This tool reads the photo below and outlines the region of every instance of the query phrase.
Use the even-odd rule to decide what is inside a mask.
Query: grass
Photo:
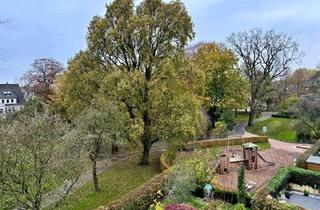
[[[296,124],[296,120],[295,119],[275,118],[269,118],[269,119],[255,123],[254,126],[248,127],[246,127],[246,130],[254,134],[261,135],[266,135],[273,139],[274,139],[286,142],[292,143],[296,142],[296,133],[294,129],[294,125]],[[268,127],[267,128],[267,132],[264,134],[262,131],[262,127],[264,126]]]
[[[258,147],[259,151],[261,151],[266,150],[271,148],[271,144],[268,142],[264,142],[262,143],[254,143],[259,146]]]
[[[234,119],[235,123],[236,123],[239,124],[237,123],[248,122],[249,116],[250,115],[244,114],[238,114],[236,118],[235,116],[235,121]]]
[[[159,169],[159,154],[154,154],[150,156],[150,165],[146,166],[142,166],[138,165],[138,159],[134,158],[126,161],[122,161],[105,172],[99,175],[99,182],[101,190],[97,193],[93,192],[93,185],[91,180],[82,187],[71,194],[58,209],[63,210],[69,209],[70,210],[84,210],[95,209],[100,206],[104,206],[112,201],[120,198],[127,193],[146,182],[160,172]]]

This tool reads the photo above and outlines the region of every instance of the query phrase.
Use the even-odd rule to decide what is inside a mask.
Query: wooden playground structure
[[[219,163],[218,172],[222,174],[231,172],[230,171],[230,164],[235,163],[243,163],[246,169],[249,170],[254,170],[258,169],[258,157],[264,162],[271,166],[276,164],[274,162],[270,162],[265,159],[259,154],[257,145],[252,143],[246,143],[242,145],[242,156],[233,154],[232,152],[231,158],[230,155],[225,153],[220,155],[220,159]],[[228,152],[229,154],[229,149]]]

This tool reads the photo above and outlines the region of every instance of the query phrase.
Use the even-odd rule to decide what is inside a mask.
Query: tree
[[[215,122],[218,121],[221,116],[220,112],[229,109],[235,109],[240,108],[245,105],[248,97],[248,88],[247,81],[241,76],[238,68],[237,67],[237,59],[231,50],[222,45],[219,45],[215,43],[199,43],[191,49],[190,57],[194,75],[189,77],[193,78],[193,82],[196,87],[196,94],[203,99],[203,104],[210,115],[211,121],[211,128],[215,128]]]
[[[108,98],[123,104],[129,114],[133,124],[139,132],[134,136],[139,136],[143,149],[141,164],[148,164],[149,150],[154,143],[161,140],[173,142],[177,140],[170,137],[175,137],[179,139],[183,137],[194,138],[199,127],[194,125],[200,121],[195,121],[195,117],[200,118],[198,101],[193,97],[183,79],[186,69],[182,62],[173,62],[172,59],[180,59],[186,61],[181,54],[190,39],[194,38],[193,26],[190,18],[183,4],[179,1],[173,1],[167,4],[160,0],[145,0],[135,7],[132,0],[116,0],[106,6],[106,13],[104,17],[94,17],[90,24],[87,38],[88,48],[87,52],[94,61],[95,71],[84,72],[79,75],[87,75],[97,73],[104,78],[101,84],[99,79],[91,79],[92,83],[84,89],[92,87]],[[65,92],[64,88],[69,81],[61,79],[65,81],[60,84],[61,91]],[[74,100],[68,97],[73,93],[68,92],[64,100],[73,103]],[[77,90],[76,100],[82,96],[81,90]],[[167,129],[169,124],[173,129]]]
[[[237,33],[233,33],[227,40],[230,45],[241,60],[241,70],[243,75],[249,80],[250,86],[250,100],[249,104],[250,108],[250,114],[248,122],[248,126],[252,126],[255,113],[259,110],[258,105],[260,98],[267,94],[265,89],[271,82],[280,77],[288,70],[290,65],[301,57],[301,54],[298,48],[298,43],[289,36],[281,33],[277,33],[273,30],[267,31],[257,28],[248,31]]]
[[[320,139],[320,94],[316,92],[316,94],[309,95],[303,96],[303,97],[300,101],[300,102],[293,110],[296,114],[299,120],[300,119],[301,120],[306,127],[307,128],[303,130],[311,130],[313,133],[316,139]]]
[[[54,92],[53,99],[53,104],[57,112],[69,120],[74,120],[82,113],[86,110],[93,106],[96,101],[95,99],[103,97],[99,93],[103,79],[108,76],[108,71],[104,71],[101,67],[95,60],[90,52],[86,51],[79,51],[73,58],[69,60],[67,69],[62,76],[57,78],[57,87]]]
[[[68,138],[69,126],[63,122],[58,117],[47,113],[36,113],[31,117],[27,115],[22,115],[13,121],[0,125],[0,196],[0,209],[40,209],[44,200],[44,196],[53,191],[59,186],[63,185],[63,180],[67,179],[71,181],[71,187],[77,181],[81,173],[81,145],[77,144],[74,138]]]
[[[125,127],[123,117],[117,106],[116,106],[110,102],[104,102],[108,104],[108,108],[102,111],[93,108],[86,110],[81,114],[77,120],[77,131],[79,138],[85,147],[92,165],[92,170],[94,189],[95,193],[99,191],[99,188],[97,172],[97,162],[101,157],[102,153],[102,149],[106,147],[108,143],[112,144],[113,141],[122,141],[125,137]]]
[[[245,181],[244,168],[243,164],[242,164],[239,169],[238,172],[238,194],[237,192],[238,203],[246,204],[246,196],[247,198],[246,194]]]
[[[296,93],[297,96],[299,97],[304,94],[306,93],[306,87],[309,80],[314,74],[315,76],[315,71],[310,69],[302,68],[298,68],[300,69],[295,70],[290,79],[291,79],[290,83],[294,86]]]
[[[52,94],[52,88],[51,86],[55,84],[56,78],[64,69],[63,64],[62,64],[57,61],[53,59],[46,58],[42,58],[40,59],[36,59],[31,65],[32,68],[29,70],[22,76],[21,80],[28,93],[33,93],[38,96],[43,98],[44,101],[49,101]]]

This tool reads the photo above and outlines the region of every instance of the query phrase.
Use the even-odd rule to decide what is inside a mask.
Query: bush
[[[309,192],[306,190],[304,190],[304,196],[309,196]]]
[[[226,134],[228,131],[228,129],[227,124],[223,123],[225,122],[219,121],[217,123],[216,121],[215,127],[212,131],[214,135],[215,136],[219,138],[223,138]]]
[[[235,206],[234,210],[246,210],[246,208],[244,204],[243,203],[239,203]]]
[[[275,118],[283,118],[290,119],[295,118],[297,117],[292,114],[293,113],[286,112],[280,112],[276,114],[272,114],[271,116]]]
[[[297,140],[300,142],[304,143],[308,143],[312,142],[312,129],[311,131],[310,127],[306,126],[306,124],[301,121],[299,122],[295,125],[295,129],[297,134]]]
[[[234,120],[235,122],[235,114],[233,110],[231,109],[224,109],[221,114],[221,121],[227,125],[227,129],[231,130],[233,127],[235,123]]]
[[[168,196],[166,198],[166,202],[171,203],[181,203],[185,201],[188,197],[192,196],[192,192],[196,190],[198,186],[196,178],[194,174],[194,171],[184,163],[179,163],[181,164],[178,164],[173,168],[171,173],[169,174],[168,179],[166,185],[166,191],[168,192]]]
[[[295,96],[291,96],[293,97],[290,97],[286,99],[279,104],[277,108],[278,112],[283,113],[289,113],[289,109],[295,105],[299,102],[299,98]]]
[[[244,167],[242,164],[240,168],[239,167],[238,176],[238,191],[237,198],[239,203],[245,204],[246,200],[246,195],[245,182],[244,171]]]

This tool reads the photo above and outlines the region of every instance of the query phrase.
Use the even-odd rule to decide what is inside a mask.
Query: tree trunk
[[[119,148],[115,140],[113,140],[112,143],[112,149],[111,153],[114,154],[118,153],[119,152]]]
[[[253,122],[255,113],[254,110],[251,109],[249,115],[248,126],[253,126]]]
[[[238,112],[236,107],[235,109],[235,118],[239,117],[238,116]]]
[[[152,145],[146,144],[144,145],[143,146],[143,151],[141,160],[140,164],[143,165],[148,165],[149,163],[149,157],[150,149]]]
[[[98,161],[94,160],[92,162],[92,173],[93,177],[94,191],[97,192],[99,191],[98,179],[97,174],[97,162]]]

